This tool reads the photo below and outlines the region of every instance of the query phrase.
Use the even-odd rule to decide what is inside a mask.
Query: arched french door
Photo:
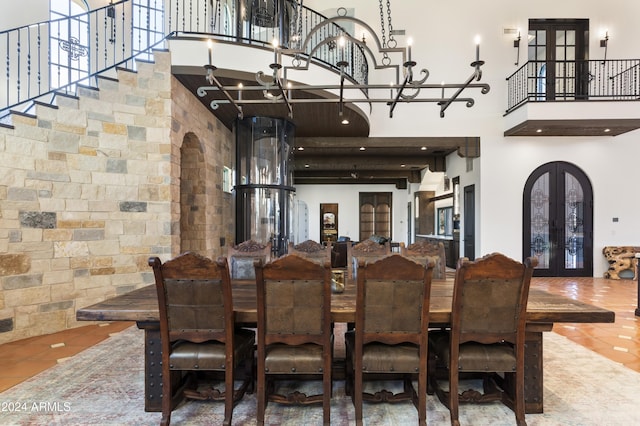
[[[534,276],[593,276],[593,214],[592,203],[593,199],[591,183],[583,171],[574,165],[566,162],[553,162],[542,165],[531,174],[525,185],[523,199],[523,257],[534,256],[540,262],[534,272]]]

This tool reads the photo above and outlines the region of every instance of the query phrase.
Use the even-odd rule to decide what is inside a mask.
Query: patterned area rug
[[[39,375],[0,394],[0,424],[7,425],[156,425],[160,422],[160,413],[144,413],[143,382],[143,331],[131,327]],[[529,414],[525,417],[529,425],[605,425],[640,424],[640,413],[637,403],[640,392],[640,374],[596,354],[554,333],[545,333],[544,414]],[[365,425],[401,425],[418,423],[416,411],[410,403],[388,404],[364,404]],[[216,425],[222,422],[223,407],[221,403],[190,401],[181,404],[172,414],[172,424],[199,425]],[[481,405],[461,405],[460,420],[463,425],[511,425],[515,423],[515,415],[500,403]],[[267,423],[277,425],[305,425],[322,423],[321,406],[303,407],[285,407],[271,403],[267,409]],[[354,425],[354,411],[350,399],[344,395],[344,382],[335,382],[332,404],[332,425]],[[255,425],[255,395],[247,395],[234,409],[233,423],[237,425]],[[449,412],[435,397],[428,396],[428,424],[433,425],[449,425]]]

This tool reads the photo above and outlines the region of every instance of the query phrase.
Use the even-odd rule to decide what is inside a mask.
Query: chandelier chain
[[[385,28],[384,15],[383,1],[379,0],[380,19],[381,25],[381,35],[382,47],[385,48],[387,47],[386,42]]]
[[[298,3],[297,12],[297,16],[298,28],[297,35],[298,39],[297,40],[299,49],[302,45],[302,31],[303,27],[302,18],[302,12],[303,2],[302,0]]]
[[[389,37],[388,47],[393,48],[397,47],[397,43],[394,36],[393,31],[391,15],[391,4],[390,0],[387,0],[386,4],[387,8],[388,27]]]

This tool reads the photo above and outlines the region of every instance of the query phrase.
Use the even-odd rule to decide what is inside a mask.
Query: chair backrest
[[[198,254],[187,252],[162,264],[158,257],[149,258],[149,265],[153,268],[155,279],[159,306],[161,337],[163,344],[182,339],[198,343],[211,340],[225,342],[231,338],[233,330],[233,312],[231,283],[226,258],[222,257],[215,262]]]
[[[379,243],[370,239],[368,239],[358,243],[347,249],[348,251],[347,257],[350,264],[348,264],[349,270],[349,278],[357,277],[357,272],[359,261],[360,259],[368,260],[377,259],[385,256],[391,253],[390,244],[388,241],[382,244]]]
[[[326,246],[312,240],[308,240],[296,245],[290,242],[288,246],[288,254],[296,254],[300,256],[321,264],[323,265],[327,261],[331,262],[331,244],[329,241]]]
[[[305,343],[330,344],[331,326],[331,272],[329,260],[322,265],[294,254],[287,254],[265,264],[259,260],[255,264],[257,295],[257,317],[258,343],[262,342],[266,345],[278,342],[298,345]]]
[[[385,256],[391,253],[389,241],[382,244],[379,243],[370,239],[367,239],[351,247],[351,256],[356,257],[380,257]]]
[[[533,258],[526,258],[523,264],[499,253],[493,253],[474,261],[462,258],[458,261],[455,278],[452,311],[452,343],[463,343],[467,341],[475,341],[481,343],[491,343],[504,341],[516,344],[519,338],[523,340],[526,321],[526,312],[531,276],[537,261]]]
[[[406,342],[418,344],[426,344],[433,263],[421,264],[396,253],[371,261],[360,260],[357,281],[356,314],[356,346],[361,334],[362,344],[372,341],[391,344]]]
[[[406,256],[420,262],[425,262],[431,259],[435,262],[433,278],[438,279],[442,279],[446,278],[446,257],[444,244],[441,242],[431,242],[424,240],[419,240],[408,246],[403,248],[402,253]]]
[[[257,258],[267,262],[271,259],[271,243],[262,244],[252,240],[248,240],[239,244],[229,248],[227,256],[232,279],[241,280],[255,280],[255,275],[254,262]]]

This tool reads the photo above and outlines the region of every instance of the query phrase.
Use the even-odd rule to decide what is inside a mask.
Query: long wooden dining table
[[[552,330],[554,323],[612,323],[615,319],[615,312],[538,289],[532,283],[527,310],[527,331],[525,357],[525,397],[527,413],[543,413],[543,344],[542,333]],[[145,331],[145,411],[161,411],[161,351],[157,297],[154,285],[149,285],[78,310],[76,316],[77,320],[88,321],[135,321],[138,327]],[[237,324],[256,327],[256,291],[255,283],[251,281],[233,281],[233,297],[235,320]],[[432,284],[430,308],[430,327],[446,327],[450,324],[453,280],[434,280]],[[332,322],[337,323],[353,323],[355,319],[355,286],[348,283],[343,293],[333,293],[332,298]]]

